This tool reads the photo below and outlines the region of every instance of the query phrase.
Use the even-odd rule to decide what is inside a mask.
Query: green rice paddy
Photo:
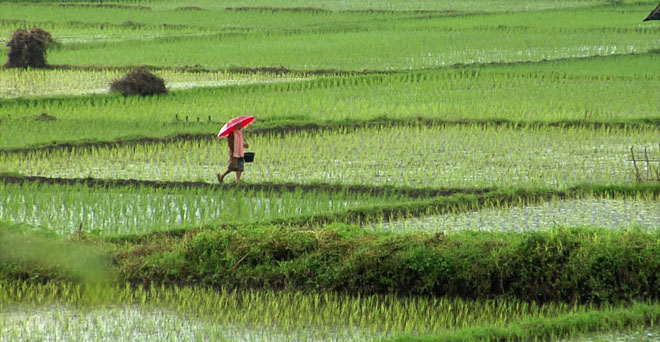
[[[56,340],[117,341],[550,341],[555,342],[660,341],[656,261],[660,215],[660,108],[657,101],[660,90],[660,22],[641,22],[658,3],[650,1],[563,0],[429,1],[226,0],[92,1],[8,1],[0,2],[0,56],[5,56],[15,29],[39,27],[50,32],[59,44],[47,52],[48,69],[0,68],[0,322],[0,341]],[[247,165],[240,185],[230,174],[221,186],[215,176],[227,167],[227,142],[213,138],[223,124],[238,115],[255,115],[258,119],[244,133],[257,159]],[[169,94],[127,98],[109,91],[109,83],[136,66],[146,66],[165,80]]]
[[[340,339],[363,341],[380,340],[398,333],[439,333],[452,331],[469,338],[471,327],[494,328],[517,322],[532,321],[536,319],[559,320],[563,318],[578,318],[593,312],[613,313],[621,310],[620,306],[606,305],[599,307],[552,304],[541,305],[504,299],[480,302],[431,298],[400,298],[389,296],[340,296],[333,294],[318,294],[241,291],[211,291],[184,287],[164,288],[153,287],[132,289],[128,287],[104,288],[86,288],[68,284],[27,287],[3,283],[0,288],[4,301],[0,314],[4,322],[12,323],[3,326],[3,340],[25,339],[32,334],[68,339],[80,338],[97,340],[110,337],[121,341],[134,340],[144,341],[167,340],[195,341],[213,339],[237,341],[299,341],[303,340],[322,341]],[[642,311],[649,306],[638,302],[634,308]]]
[[[83,70],[71,69],[67,70],[19,69],[0,69],[0,82],[6,86],[0,89],[0,98],[56,96],[67,95],[105,94],[110,92],[109,84],[114,80],[121,78],[126,72],[117,69]],[[283,77],[276,75],[266,75],[262,74],[246,75],[224,72],[186,72],[174,70],[162,70],[157,73],[163,78],[169,90],[176,90],[193,88],[214,87],[237,85],[288,82],[299,80],[303,78]]]
[[[660,90],[660,80],[656,74],[648,73],[648,66],[657,65],[660,59],[658,54],[541,63],[535,67],[527,65],[462,68],[456,70],[434,71],[406,74],[335,77],[309,81],[299,81],[300,76],[240,75],[225,73],[190,73],[158,71],[171,88],[191,86],[209,86],[217,82],[225,84],[221,87],[176,91],[166,97],[144,98],[125,98],[109,95],[39,99],[0,100],[0,134],[7,139],[0,140],[0,148],[17,148],[89,141],[102,141],[141,137],[159,138],[179,134],[211,134],[229,118],[240,115],[257,115],[255,128],[307,124],[333,124],[374,120],[415,120],[419,118],[440,121],[500,121],[562,125],[571,123],[640,125],[658,122],[660,113],[653,98]],[[17,82],[19,75],[25,84],[0,88],[4,94],[70,94],[106,91],[110,87],[104,81],[120,71],[1,71],[0,79],[7,77],[7,85]],[[52,116],[55,120],[37,120],[42,113]],[[58,79],[67,80],[56,85]],[[80,124],[88,128],[81,131]]]
[[[385,127],[310,133],[304,132],[281,135],[246,136],[257,155],[244,180],[248,182],[269,182],[368,184],[425,187],[471,188],[521,186],[562,188],[579,184],[631,184],[635,182],[635,172],[629,147],[646,148],[651,155],[658,155],[658,131],[654,129],[635,129],[533,128],[513,129],[502,127],[460,126],[432,127],[421,126]],[[216,182],[215,174],[223,171],[227,163],[225,141],[210,138],[202,140],[120,147],[74,148],[70,150],[38,151],[31,153],[9,153],[0,155],[1,171],[26,175],[65,178],[80,178],[127,179]]]
[[[430,215],[419,218],[413,218],[373,225],[373,228],[397,231],[405,231],[450,232],[458,230],[494,231],[515,231],[544,230],[564,226],[593,226],[614,229],[635,229],[656,230],[660,228],[660,204],[656,198],[640,199],[621,198],[617,199],[603,198],[588,198],[584,199],[554,200],[535,205],[527,205],[493,208],[487,208],[477,211],[439,215]]]
[[[404,199],[399,196],[372,196],[356,193],[296,190],[292,192],[270,191],[244,191],[240,189],[214,188],[162,189],[132,186],[113,187],[108,189],[84,186],[33,184],[0,184],[0,220],[22,222],[64,235],[75,233],[78,229],[100,235],[135,234],[181,227],[197,227],[205,225],[222,225],[244,223],[265,222],[300,215],[324,214],[357,207],[396,202]]]

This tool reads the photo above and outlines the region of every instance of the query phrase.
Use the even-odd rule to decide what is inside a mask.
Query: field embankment
[[[184,235],[154,234],[146,239],[117,239],[106,241],[79,236],[73,241],[61,241],[63,260],[70,254],[73,246],[89,247],[94,246],[113,260],[108,272],[118,281],[139,284],[193,284],[232,288],[278,289],[350,293],[446,296],[479,299],[505,297],[537,301],[598,302],[627,301],[637,299],[657,299],[660,294],[660,279],[657,272],[648,272],[660,268],[658,232],[626,231],[580,228],[564,228],[541,232],[465,232],[428,234],[418,233],[399,234],[371,233],[349,225],[337,225],[321,229],[288,229],[274,226],[246,227],[241,229],[189,230]],[[11,249],[3,248],[2,278],[41,281],[76,279],[77,275],[66,268],[66,264],[51,260],[34,261],[32,256],[10,253]],[[2,243],[11,244],[22,236],[26,237],[23,250],[41,249],[42,245],[25,233],[17,234],[3,228]]]

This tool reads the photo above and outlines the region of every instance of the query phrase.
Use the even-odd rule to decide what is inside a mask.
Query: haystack
[[[47,66],[46,59],[46,52],[48,48],[55,44],[55,42],[50,33],[39,28],[32,28],[28,30],[20,29],[16,30],[7,44],[9,48],[8,54],[8,60],[4,67],[13,68],[25,68],[29,67],[36,68],[43,68]]]
[[[110,87],[111,91],[119,91],[123,96],[135,95],[146,96],[151,95],[168,93],[163,79],[155,75],[145,68],[138,68],[129,73],[121,79],[112,81]]]

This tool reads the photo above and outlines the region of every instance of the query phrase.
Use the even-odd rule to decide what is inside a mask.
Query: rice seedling
[[[459,63],[475,64],[480,63],[531,61],[587,56],[642,53],[657,48],[657,44],[653,40],[657,32],[642,33],[634,32],[607,33],[608,40],[603,42],[603,32],[590,32],[586,34],[557,34],[553,32],[529,33],[523,37],[515,35],[506,36],[494,30],[481,31],[476,34],[450,30],[442,32],[427,29],[430,25],[416,21],[414,27],[405,29],[396,27],[378,31],[354,29],[340,32],[283,35],[277,39],[269,39],[270,34],[256,35],[247,40],[243,36],[217,37],[202,37],[173,41],[102,43],[80,49],[65,47],[52,53],[52,63],[63,64],[81,63],[103,65],[121,66],[145,63],[156,65],[185,66],[191,61],[208,68],[226,68],[232,66],[283,66],[293,69],[311,70],[320,69],[334,69],[356,71],[368,69],[385,70],[412,70],[448,66]],[[521,51],[521,46],[532,40],[535,48]],[[301,49],[299,41],[314,42],[314,45]],[[257,48],[269,51],[263,54],[254,53]],[[185,51],[188,53],[175,55],[170,51]],[[546,39],[549,34],[558,38],[551,40]],[[506,24],[507,18],[502,18],[501,24]],[[291,54],[291,51],[302,51],[298,54]]]
[[[648,11],[645,4],[623,5],[619,7],[606,6],[577,9],[509,13],[456,15],[452,13],[417,13],[410,14],[357,12],[233,11],[214,10],[211,14],[201,11],[127,11],[123,9],[99,9],[95,8],[20,6],[5,4],[4,18],[16,20],[39,15],[41,21],[71,21],[86,17],[88,22],[104,22],[112,20],[115,25],[128,22],[126,26],[161,25],[165,20],[168,24],[206,26],[222,34],[184,35],[177,37],[115,41],[86,42],[82,44],[66,44],[49,56],[50,63],[63,64],[121,66],[146,64],[164,66],[200,65],[209,68],[227,68],[233,66],[285,66],[292,69],[388,70],[411,70],[452,65],[456,63],[480,63],[526,61],[602,55],[641,53],[657,48],[657,25],[642,26],[637,19]],[[250,31],[238,33],[222,31],[228,26]]]
[[[590,305],[542,304],[503,299],[477,302],[458,299],[384,296],[353,296],[336,294],[264,291],[233,291],[183,287],[109,287],[99,288],[67,284],[29,285],[3,282],[0,286],[0,316],[4,319],[2,339],[11,340],[40,336],[56,336],[76,339],[82,337],[96,341],[111,336],[115,338],[145,341],[169,339],[192,340],[221,339],[235,341],[318,341],[343,340],[372,341],[403,334],[438,334],[469,331],[468,327],[498,328],[503,329],[518,322],[533,319],[553,320],[565,317],[643,308],[643,304],[594,306]],[[644,329],[644,323],[632,320],[629,328]],[[570,336],[580,334],[579,325]]]
[[[126,70],[112,69],[94,70],[58,69],[54,70],[36,69],[29,70],[19,69],[0,69],[0,98],[52,96],[63,95],[105,94],[109,91],[109,83],[126,75]],[[160,70],[154,72],[165,80],[167,88],[171,90],[195,88],[200,87],[215,87],[244,84],[256,84],[297,81],[303,79],[302,75],[296,78],[272,74],[240,74],[225,72],[188,72],[173,70]]]
[[[68,235],[79,231],[103,235],[135,234],[158,230],[209,225],[219,225],[262,222],[294,216],[330,213],[357,207],[400,201],[399,197],[390,195],[374,197],[357,193],[337,193],[318,191],[306,191],[284,192],[243,190],[239,188],[218,188],[162,189],[142,187],[122,186],[107,189],[95,187],[30,183],[18,184],[0,184],[0,220],[25,223],[64,235]]]
[[[657,120],[660,114],[653,99],[658,90],[658,76],[648,74],[649,67],[658,63],[660,54],[557,62],[544,64],[463,68],[455,70],[406,74],[358,76],[293,82],[297,77],[243,76],[222,73],[193,74],[159,71],[171,87],[176,83],[213,81],[235,83],[267,82],[281,80],[285,83],[225,86],[218,88],[177,91],[164,97],[128,99],[110,95],[67,98],[5,100],[0,102],[0,148],[29,146],[78,141],[111,140],[134,136],[161,137],[178,133],[213,133],[231,117],[248,114],[260,118],[254,126],[374,120],[425,118],[440,120],[507,120],[511,122],[561,123],[565,122],[634,123]],[[102,81],[103,72],[92,73],[95,82],[82,81],[90,74],[84,72],[54,71],[0,72],[0,77],[9,77],[10,92],[20,92],[25,88],[44,93],[47,86],[62,77],[68,80],[69,86],[53,86],[48,92],[56,92],[60,89],[84,89]],[[45,122],[31,120],[42,113],[47,113],[58,120]],[[21,86],[19,75],[26,78],[25,85]]]
[[[609,333],[590,334],[568,338],[563,338],[558,341],[563,342],[656,342],[660,341],[660,331],[653,329],[645,329],[643,330]]]
[[[3,3],[0,7],[2,14],[0,18],[0,42],[3,48],[14,29],[25,27],[38,27],[56,32],[56,39],[60,44],[81,46],[101,42],[142,41],[167,38],[172,39],[210,34],[210,31],[201,27],[166,25],[131,25],[128,19],[123,23],[112,24],[107,21],[91,22],[80,21],[90,17],[88,13],[81,13],[77,11],[63,10],[63,7],[47,8],[31,8],[23,5],[13,6]],[[41,11],[50,17],[46,20],[38,20]],[[73,19],[78,14],[79,18]]]
[[[646,195],[631,198],[623,196],[596,198],[556,199],[538,204],[532,204],[521,202],[517,205],[506,204],[499,207],[486,207],[477,211],[423,216],[369,226],[375,229],[383,229],[401,232],[406,231],[420,231],[448,233],[459,230],[496,231],[514,231],[545,230],[560,226],[593,226],[614,229],[634,229],[655,230],[660,229],[660,204],[654,196]]]
[[[629,146],[646,146],[652,151],[658,148],[656,129],[520,128],[469,126],[400,127],[363,128],[343,131],[301,132],[283,136],[248,136],[252,147],[258,154],[256,162],[249,165],[244,179],[249,182],[275,182],[392,185],[414,187],[482,188],[487,187],[542,187],[561,188],[582,183],[597,184],[632,184],[635,180],[631,162],[628,158]],[[213,139],[121,147],[77,148],[46,152],[0,154],[0,171],[47,177],[164,180],[199,180],[214,182],[215,173],[226,166],[226,146]]]
[[[247,6],[241,8],[245,11],[265,12],[281,10],[281,11],[300,12],[320,10],[347,11],[373,10],[378,11],[405,11],[428,10],[446,10],[451,9],[456,10],[483,11],[485,2],[481,0],[467,1],[458,3],[448,0],[430,2],[423,0],[416,0],[403,3],[389,0],[372,0],[356,2],[340,2],[317,0],[295,0],[291,1],[279,0],[256,0],[249,2],[253,7]],[[540,10],[553,8],[580,7],[602,4],[597,0],[575,0],[569,1],[547,0],[534,0],[523,4],[502,0],[487,2],[489,11],[523,11]],[[196,3],[203,9],[224,9],[228,7],[237,7],[235,2],[227,0],[216,1],[212,0],[201,0]],[[188,4],[178,0],[149,2],[147,7],[153,9],[176,9]],[[139,5],[135,5],[136,1],[121,1],[119,6],[126,6],[128,10]],[[33,1],[32,3],[43,5],[52,5],[51,1]],[[78,1],[67,1],[65,3],[74,4]],[[16,0],[10,0],[6,2],[20,2]]]

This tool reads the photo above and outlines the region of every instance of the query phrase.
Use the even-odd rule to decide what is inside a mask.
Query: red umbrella
[[[217,136],[218,139],[228,136],[235,128],[239,125],[244,128],[250,124],[256,119],[255,116],[240,116],[235,118],[234,118],[229,121],[222,127]]]

